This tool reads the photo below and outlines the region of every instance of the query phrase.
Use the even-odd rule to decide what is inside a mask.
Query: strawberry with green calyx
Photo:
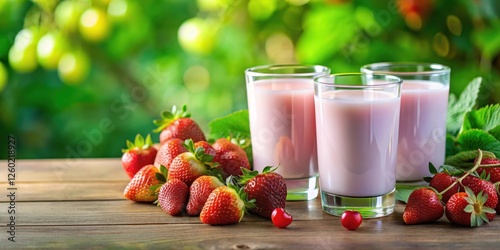
[[[483,193],[482,191],[475,195],[473,191],[469,188],[465,186],[465,192],[460,192],[453,195],[449,200],[446,205],[446,210],[445,214],[449,221],[453,223],[466,226],[475,227],[481,226],[484,222],[489,223],[488,214],[496,214],[495,210],[491,208],[484,205],[488,198],[488,195]]]
[[[223,177],[226,178],[230,176],[230,175],[237,176],[242,174],[241,168],[250,169],[250,164],[247,156],[245,151],[238,145],[225,138],[218,138],[212,145],[216,152],[216,159],[220,164],[221,168],[223,172]]]
[[[254,207],[253,200],[248,201],[247,196],[243,189],[233,184],[232,177],[229,177],[227,181],[227,186],[218,187],[211,192],[200,214],[200,219],[202,223],[212,225],[223,225],[239,223],[243,217],[247,209]]]
[[[121,159],[123,168],[129,177],[131,178],[143,167],[150,164],[154,164],[157,153],[157,149],[155,148],[150,135],[148,134],[145,140],[139,133],[135,138],[134,142],[127,140],[126,142],[127,148],[122,150],[123,154]]]
[[[197,178],[191,185],[189,189],[189,199],[187,204],[186,209],[187,214],[191,216],[195,216],[199,215],[203,208],[211,192],[216,188],[224,185],[224,183],[218,178],[214,176],[205,175]]]
[[[205,153],[204,148],[200,146],[195,149],[193,140],[189,139],[185,141],[184,145],[188,151],[180,154],[175,157],[172,162],[169,169],[168,174],[168,179],[178,179],[184,182],[189,186],[190,186],[192,182],[202,175],[217,175],[218,173],[217,169],[218,163],[213,162],[213,156]]]
[[[495,209],[498,203],[498,196],[494,184],[486,180],[484,180],[475,176],[470,175],[465,178],[460,183],[463,188],[469,188],[475,195],[479,196],[481,192],[485,198],[486,197],[485,201],[481,204],[483,207],[487,207]],[[486,215],[490,222],[495,217],[496,213],[489,214]]]
[[[414,224],[427,223],[435,221],[439,219],[443,216],[444,212],[444,207],[441,202],[438,193],[432,188],[428,188],[424,187],[414,190],[409,196],[407,204],[403,213],[403,219],[406,224]]]
[[[171,163],[175,157],[181,153],[186,152],[187,152],[187,150],[184,146],[184,141],[178,138],[173,138],[168,140],[162,144],[161,145],[156,156],[154,163],[155,166],[159,167],[160,165],[164,165],[167,169],[169,168]]]
[[[485,158],[481,160],[481,165],[484,166],[479,168],[478,167],[477,172],[482,175],[484,172],[484,176],[489,176],[489,180],[493,183],[500,182],[500,159],[492,158]]]
[[[251,171],[245,168],[241,168],[242,174],[239,179],[238,184],[243,185],[243,189],[248,195],[248,199],[255,199],[255,207],[249,210],[249,211],[257,214],[265,218],[270,219],[272,213],[275,208],[285,208],[286,197],[287,193],[287,187],[283,177],[279,174],[274,172],[277,168],[273,168],[272,166],[268,166],[263,169],[262,173],[255,171]]]
[[[156,201],[157,197],[152,187],[163,184],[163,182],[157,179],[157,174],[161,172],[158,168],[151,164],[152,165],[147,165],[140,169],[134,176],[126,187],[124,191],[124,197],[130,200],[138,202],[151,202]]]
[[[156,126],[159,126],[153,132],[160,132],[159,140],[161,144],[172,138],[178,138],[182,140],[191,139],[196,142],[197,141],[206,141],[205,136],[199,125],[195,121],[190,118],[191,115],[187,111],[186,105],[184,105],[181,110],[178,110],[176,106],[173,106],[172,111],[163,111],[161,119],[153,121]]]

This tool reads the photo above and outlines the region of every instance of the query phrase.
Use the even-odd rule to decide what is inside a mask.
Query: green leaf
[[[500,155],[500,142],[494,137],[486,132],[479,129],[470,129],[460,135],[457,139],[457,141],[460,145],[462,151],[475,150],[479,149],[492,152],[495,155]]]
[[[459,134],[471,129],[481,129],[485,131],[489,131],[495,129],[499,130],[498,128],[500,125],[500,104],[493,105],[489,105],[481,108],[477,110],[473,110],[465,114],[464,121],[460,130]]]
[[[492,27],[486,27],[483,29],[474,33],[474,40],[476,44],[481,50],[483,55],[489,58],[492,58],[500,52],[500,36],[499,27],[498,23],[493,23]]]
[[[307,63],[312,63],[327,60],[347,46],[356,42],[356,35],[360,37],[360,28],[355,19],[353,3],[338,5],[319,5],[307,12],[304,18],[303,25],[303,30],[297,45],[297,55],[300,61]]]
[[[475,160],[478,156],[478,151],[476,150],[478,149],[474,150],[463,151],[451,156],[447,157],[445,161],[445,164],[460,168],[468,168],[472,166],[473,166]],[[483,157],[488,158],[496,158],[494,153],[489,152],[487,151],[483,151]]]
[[[396,199],[407,204],[408,198],[410,195],[414,190],[419,188],[423,186],[405,185],[397,185],[396,188]]]
[[[464,115],[471,110],[476,104],[476,102],[482,81],[482,77],[477,77],[472,80],[466,87],[462,92],[457,101],[456,97],[452,94],[450,94],[448,103],[447,122],[447,131],[449,134],[456,135],[459,131],[462,125],[464,119]]]
[[[166,182],[166,177],[161,173],[155,173],[155,176],[157,180],[163,183]]]
[[[249,117],[248,110],[240,110],[223,117],[218,118],[213,120],[209,123],[209,138],[214,139],[230,137],[241,139],[246,139],[250,140],[250,130]]]
[[[497,126],[489,131],[490,134],[498,140],[500,141],[500,125],[498,126]]]

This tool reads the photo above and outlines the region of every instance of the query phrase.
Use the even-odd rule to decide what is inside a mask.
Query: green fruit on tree
[[[80,16],[83,11],[85,7],[84,1],[72,0],[65,0],[67,1],[62,1],[57,5],[55,9],[54,14],[55,21],[60,29],[71,32],[77,31]]]
[[[76,50],[74,51],[70,51],[63,54],[59,61],[58,66],[58,72],[60,79],[64,82],[68,84],[76,84],[80,83],[87,78],[91,67],[90,60],[84,52],[80,50]]]
[[[195,17],[187,20],[180,26],[178,33],[178,39],[181,46],[184,50],[190,53],[204,55],[209,54],[213,49],[215,42],[215,38],[216,34],[214,28],[213,22],[209,20],[205,20],[200,18]]]
[[[59,60],[66,48],[66,43],[62,34],[56,31],[51,31],[42,36],[39,41],[37,47],[37,57],[39,64],[43,67],[47,69],[56,69],[58,65]]]
[[[107,13],[111,20],[115,22],[123,22],[129,18],[134,16],[133,11],[138,8],[137,7],[134,2],[133,2],[126,0],[111,0],[107,8]]]
[[[8,78],[8,74],[7,70],[2,62],[0,62],[0,92],[4,89],[7,83]]]
[[[8,58],[10,66],[15,70],[21,73],[26,73],[34,71],[37,67],[36,52],[36,48],[38,39],[38,35],[36,29],[25,28],[16,35],[14,43],[9,51]]]
[[[108,18],[106,12],[99,8],[92,7],[86,10],[82,14],[80,18],[79,25],[79,30],[82,37],[89,41],[94,42],[98,42],[104,40],[107,36],[109,32],[110,26]]]

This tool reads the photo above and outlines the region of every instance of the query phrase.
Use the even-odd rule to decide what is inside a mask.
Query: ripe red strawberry
[[[163,111],[161,120],[155,120],[153,123],[159,127],[153,131],[160,132],[160,144],[172,138],[178,138],[182,140],[192,139],[194,142],[201,141],[206,141],[205,136],[203,132],[199,126],[195,121],[190,118],[190,113],[187,112],[186,104],[184,105],[181,110],[177,110],[177,106],[173,106],[172,111]]]
[[[483,194],[483,192],[478,192],[477,197],[469,187],[465,187],[465,192],[460,192],[453,195],[446,204],[446,216],[449,221],[456,224],[473,227],[480,226],[485,222],[489,221],[488,215],[495,214],[495,210],[489,207],[485,206],[488,198],[488,194]]]
[[[145,140],[139,133],[135,138],[134,143],[128,140],[126,142],[127,148],[122,150],[123,154],[121,159],[123,167],[130,179],[143,167],[150,164],[154,163],[157,153],[157,149],[152,145],[154,145],[149,134],[147,136]]]
[[[252,207],[253,203],[247,201],[246,195],[243,190],[234,185],[224,186],[218,187],[211,192],[200,214],[201,223],[213,225],[222,225],[239,223],[243,217],[247,208]]]
[[[145,166],[137,172],[127,186],[124,191],[124,195],[127,199],[138,202],[151,202],[155,201],[157,197],[151,187],[162,183],[162,181],[158,180],[156,176],[160,172],[153,164]]]
[[[500,165],[499,167],[489,168],[478,168],[477,171],[482,176],[485,171],[484,176],[490,176],[489,179],[492,183],[500,182]],[[487,165],[500,164],[500,159],[492,158],[483,158],[481,161],[481,165]]]
[[[436,191],[441,192],[448,188],[451,185],[455,182],[456,178],[451,176],[446,173],[442,172],[434,175],[429,184],[429,186],[433,187]],[[454,184],[454,186],[449,190],[443,194],[442,195],[442,200],[445,204],[446,203],[452,195],[458,192],[460,187],[458,184]]]
[[[238,176],[242,174],[242,168],[250,169],[250,165],[246,154],[244,150],[239,146],[233,143],[225,138],[220,138],[215,141],[212,145],[215,150],[217,154],[216,159],[220,164],[223,171],[223,177],[226,178],[230,175]]]
[[[187,152],[187,149],[183,146],[184,142],[184,141],[178,138],[173,138],[168,140],[162,144],[161,145],[156,156],[154,163],[155,166],[160,167],[160,164],[161,165],[165,166],[168,170],[170,167],[170,165],[174,158],[181,153],[186,152]]]
[[[189,189],[189,200],[186,207],[186,211],[188,215],[194,216],[199,215],[209,196],[212,191],[216,188],[225,185],[217,177],[213,176],[204,175],[197,178],[191,185]]]
[[[188,151],[180,154],[175,157],[172,162],[169,169],[168,174],[168,179],[178,179],[184,182],[189,186],[190,186],[192,182],[202,175],[213,175],[213,170],[217,165],[212,162],[213,156],[205,154],[203,147],[199,147],[194,150],[194,142],[190,139],[185,141],[184,145]]]
[[[255,199],[255,207],[249,210],[250,211],[270,220],[272,212],[275,208],[285,208],[287,189],[284,179],[280,174],[274,172],[275,168],[273,170],[271,166],[266,166],[260,175],[258,171],[252,171],[242,168],[243,174],[240,179],[239,184],[243,185],[244,190],[247,194],[249,199]]]
[[[408,199],[405,209],[403,213],[403,219],[406,224],[414,224],[427,223],[435,221],[439,219],[443,216],[444,212],[444,207],[441,203],[437,194],[435,191],[429,188],[418,188],[411,193]]]
[[[180,180],[176,179],[170,179],[161,187],[158,194],[158,198],[157,202],[160,207],[167,213],[173,216],[180,214],[185,206],[186,205],[189,193],[189,187],[185,183]]]
[[[475,195],[478,195],[481,191],[487,199],[484,203],[484,206],[490,208],[495,209],[498,203],[498,196],[494,185],[490,182],[479,178],[474,176],[468,175],[461,182],[462,186],[470,188]],[[491,221],[495,217],[495,213],[491,214],[487,214],[488,219]]]
[[[195,149],[199,147],[203,147],[204,149],[205,154],[211,155],[213,156],[213,160],[214,162],[218,162],[217,152],[216,151],[211,144],[206,141],[199,141],[194,143],[194,147]]]

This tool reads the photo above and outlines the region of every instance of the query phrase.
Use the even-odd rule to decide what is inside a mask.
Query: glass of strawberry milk
[[[314,98],[314,86],[313,77],[329,74],[330,68],[318,65],[265,65],[250,68],[245,71],[253,157],[253,169],[261,171],[267,166],[278,166],[276,172],[284,177],[287,187],[287,200],[309,200],[318,197],[318,176]]]
[[[444,65],[429,63],[407,63],[385,62],[366,65],[360,69],[365,73],[377,73],[394,75],[403,79],[401,102],[397,167],[396,178],[398,185],[405,184],[415,185],[423,183],[423,178],[431,175],[429,171],[429,162],[437,167],[444,164],[446,144],[446,120],[450,74],[450,68]]]
[[[395,201],[396,167],[400,106],[401,79],[395,76],[387,75],[373,75],[357,73],[348,73],[323,76],[315,78],[315,104],[317,143],[322,207],[325,212],[339,217],[346,210],[355,210],[360,212],[364,218],[374,218],[389,215],[394,211]]]

